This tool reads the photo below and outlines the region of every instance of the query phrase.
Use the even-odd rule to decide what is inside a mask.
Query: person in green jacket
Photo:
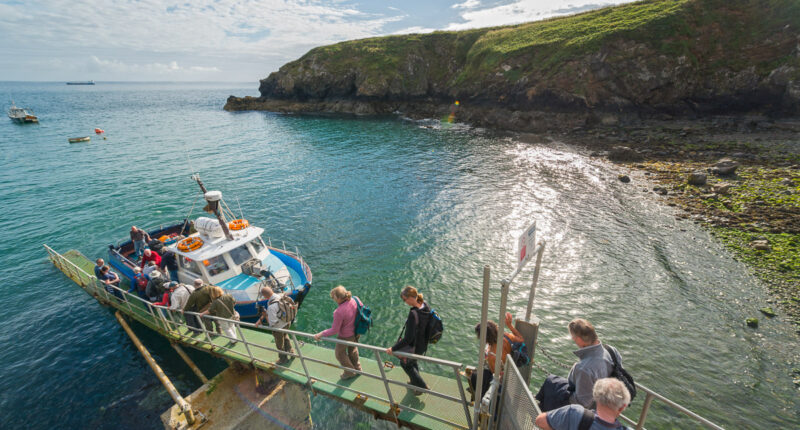
[[[207,311],[201,313],[204,315],[209,315],[228,320],[234,320],[238,314],[235,310],[235,299],[229,294],[225,294],[221,287],[215,286],[210,286],[212,302]],[[236,326],[234,322],[218,320],[213,320],[216,324],[216,331],[224,335],[232,340],[237,339],[236,332]]]
[[[190,312],[201,313],[207,310],[212,302],[211,291],[213,286],[207,285],[203,285],[201,280],[197,279],[195,282],[196,289],[189,297],[183,310],[186,312]],[[185,315],[187,324],[191,327],[198,329],[200,328],[200,318],[194,315]],[[213,328],[210,320],[204,320],[203,323],[206,329],[210,330]],[[200,281],[198,286],[198,280]]]

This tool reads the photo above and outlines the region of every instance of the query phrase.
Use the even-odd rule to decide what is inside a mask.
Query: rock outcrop
[[[633,118],[694,118],[705,115],[741,113],[781,116],[800,115],[800,3],[795,0],[744,0],[733,2],[720,0],[653,0],[544,21],[505,27],[357,40],[316,48],[261,80],[259,98],[229,98],[225,109],[307,112],[343,112],[363,114],[402,112],[412,116],[454,115],[461,122],[527,131],[615,124]]]

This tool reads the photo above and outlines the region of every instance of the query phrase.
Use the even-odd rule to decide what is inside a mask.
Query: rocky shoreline
[[[564,140],[577,143],[594,156],[606,158],[622,167],[643,171],[650,185],[638,183],[627,175],[621,173],[620,180],[664,200],[666,204],[680,209],[677,217],[692,220],[703,225],[739,259],[747,264],[758,278],[765,283],[773,297],[761,306],[761,315],[753,315],[744,323],[757,328],[757,318],[782,318],[794,323],[800,335],[800,142],[797,138],[800,124],[795,121],[774,121],[759,117],[741,117],[686,121],[662,122],[634,128],[614,127],[576,129],[562,135]]]

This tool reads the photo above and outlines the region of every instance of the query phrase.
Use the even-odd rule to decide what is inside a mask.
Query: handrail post
[[[197,317],[199,316],[198,320],[201,327],[200,327],[203,332],[205,335],[207,342],[211,347],[213,349],[214,345],[212,340],[206,328],[205,323],[206,320],[204,315],[196,314],[195,312],[195,316]],[[212,320],[212,329],[214,324]]]
[[[245,338],[238,320],[235,324],[237,329],[237,331],[241,340],[244,344],[250,360],[251,364],[255,361],[255,357],[253,356],[248,343]]]
[[[375,355],[377,364],[381,374],[382,380],[384,384],[390,404],[390,409],[395,420],[395,423],[399,426],[399,422],[393,398],[388,382],[382,361],[381,360],[380,353],[376,350],[374,350]]]
[[[501,281],[501,300],[500,311],[498,321],[498,326],[497,343],[495,355],[495,362],[494,377],[492,383],[495,387],[492,393],[490,404],[490,418],[493,422],[497,422],[494,417],[495,413],[499,412],[498,404],[500,401],[499,392],[499,387],[501,383],[500,378],[503,364],[502,357],[502,350],[504,343],[505,313],[506,313],[508,291],[511,282],[508,278]],[[489,428],[495,427],[490,423]]]
[[[459,391],[461,398],[463,407],[467,422],[467,425],[470,429],[472,426],[472,418],[469,409],[468,403],[459,371],[460,365],[459,367],[453,366],[454,376],[456,380]]]
[[[653,395],[650,393],[648,391],[641,411],[640,416],[635,428],[637,430],[642,430],[649,411],[649,409],[653,399]]]
[[[478,366],[476,369],[477,374],[477,378],[474,390],[475,403],[474,404],[474,417],[472,423],[472,430],[476,430],[479,424],[480,420],[484,368],[485,362],[485,356],[486,338],[488,314],[489,291],[490,283],[490,267],[485,264],[483,272],[483,287],[482,300],[480,334]]]
[[[308,388],[313,392],[313,383],[307,368],[299,343],[296,338],[296,337],[293,333],[290,334],[294,348],[300,359],[301,364],[303,368],[307,381]],[[280,356],[280,352],[278,355]]]
[[[530,318],[532,311],[534,301],[535,293],[538,282],[543,254],[546,241],[542,240],[539,244],[531,288],[525,316],[525,321],[530,323]]]

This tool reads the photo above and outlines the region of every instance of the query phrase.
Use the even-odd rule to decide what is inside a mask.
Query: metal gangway
[[[313,393],[328,396],[348,406],[372,414],[375,418],[395,422],[399,426],[423,429],[538,429],[533,423],[540,410],[528,386],[530,366],[518,370],[511,359],[507,361],[502,381],[495,379],[493,388],[487,394],[488,404],[480,399],[469,401],[467,375],[476,369],[463,363],[395,351],[394,356],[414,359],[439,369],[438,373],[420,372],[430,388],[426,390],[407,384],[405,372],[394,371],[392,363],[384,360],[385,348],[331,338],[313,339],[313,334],[255,325],[247,322],[230,320],[157,306],[123,289],[105,285],[92,274],[94,263],[76,250],[67,251],[63,255],[44,245],[52,263],[101,304],[115,308],[121,321],[120,314],[138,322],[168,339],[201,380],[207,381],[178,345],[189,346],[227,360],[241,363],[249,367],[266,371],[284,380],[305,386]],[[361,352],[362,371],[347,369],[362,376],[346,380],[337,379],[337,374],[344,369],[335,358],[333,349],[324,344],[341,344],[358,347]],[[638,422],[628,420],[637,430],[642,429],[651,401],[657,398],[712,429],[722,428],[638,384],[637,388],[648,394]],[[535,249],[537,263],[526,320],[522,321],[535,329],[532,343],[527,343],[532,360],[538,321],[530,313],[544,247],[543,241]],[[194,328],[187,323],[187,314],[206,321],[231,323],[235,325],[236,338],[208,330],[203,323]],[[280,352],[293,357],[288,364],[277,364],[278,354],[272,331],[288,333],[295,353]],[[481,345],[485,347],[485,325],[487,318],[489,283],[489,266],[484,271]],[[164,384],[186,416],[193,416],[193,411],[175,390]],[[505,313],[508,288],[519,268],[510,279],[502,281],[501,318]],[[479,354],[479,369],[483,368],[483,354]],[[482,372],[478,372],[477,387],[481,386]],[[498,395],[497,386],[502,382],[502,394]],[[414,390],[423,392],[421,396],[414,395]],[[498,336],[502,338],[502,323]]]

